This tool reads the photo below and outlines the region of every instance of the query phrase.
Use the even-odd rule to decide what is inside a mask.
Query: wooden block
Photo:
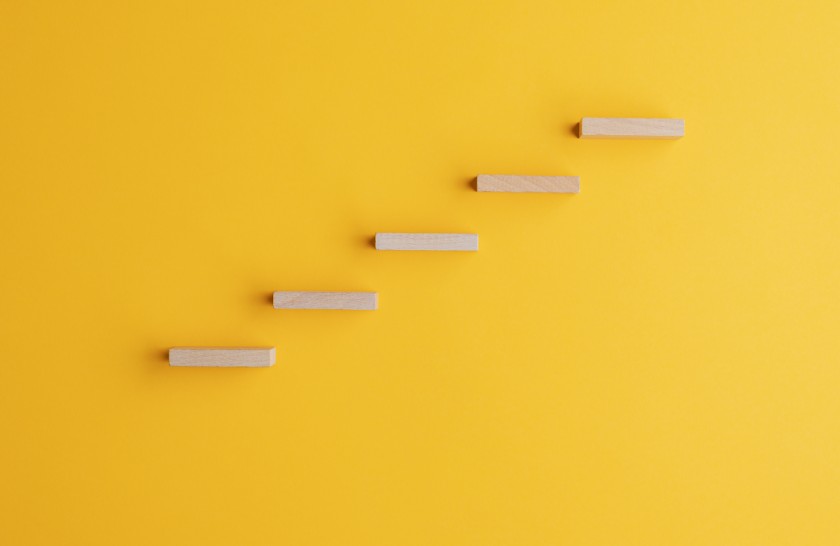
[[[484,174],[477,177],[477,192],[519,192],[542,193],[580,193],[580,178],[576,176],[531,176],[509,175],[488,175]]]
[[[579,125],[579,138],[652,139],[675,139],[685,136],[684,119],[630,118],[583,118]]]
[[[377,250],[411,250],[434,251],[478,251],[478,234],[425,233],[376,233],[375,246]]]
[[[183,367],[268,367],[275,364],[276,352],[274,347],[177,347],[169,349],[169,360],[170,366]]]
[[[276,291],[273,296],[273,304],[275,309],[319,309],[342,310],[376,310],[378,301],[377,292],[326,292],[304,291]]]

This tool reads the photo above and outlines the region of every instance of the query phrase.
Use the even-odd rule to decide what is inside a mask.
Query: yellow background
[[[122,545],[692,545],[831,545],[840,543],[840,249],[840,154],[837,138],[840,121],[840,5],[835,1],[452,1],[29,2],[0,1],[0,228],[2,232],[2,364],[0,368],[0,543]],[[580,116],[684,117],[688,135],[680,141],[585,141],[572,134]],[[177,345],[277,345],[279,363],[269,370],[170,369],[164,353]],[[360,313],[275,311],[267,300],[275,290],[378,290],[380,310]],[[376,253],[369,242],[376,231],[478,232],[479,253]],[[470,183],[478,173],[581,175],[583,191],[577,196],[477,194]]]

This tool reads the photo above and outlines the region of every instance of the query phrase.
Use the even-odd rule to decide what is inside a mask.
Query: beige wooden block
[[[606,139],[675,139],[685,136],[685,124],[683,119],[647,118],[583,118],[579,125],[579,138]]]
[[[482,174],[477,177],[477,192],[511,192],[534,193],[580,193],[580,178],[576,176],[533,176],[511,175],[492,175]]]
[[[478,234],[426,233],[377,233],[375,239],[375,246],[377,250],[406,250],[435,251],[478,251]]]
[[[269,367],[275,363],[276,352],[274,347],[174,347],[169,350],[169,360],[170,366],[181,367]]]
[[[326,292],[304,291],[278,291],[273,293],[273,304],[275,309],[308,309],[331,310],[377,310],[378,296],[376,292]]]

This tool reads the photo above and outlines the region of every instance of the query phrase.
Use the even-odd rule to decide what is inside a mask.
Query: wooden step
[[[275,363],[276,352],[274,347],[174,347],[169,350],[169,360],[170,366],[181,367],[269,367]]]
[[[440,233],[377,233],[375,239],[375,246],[376,250],[431,251],[478,251],[478,234]]]
[[[683,119],[658,118],[585,118],[581,120],[579,128],[579,138],[602,139],[674,139],[683,137],[685,133],[685,123]]]
[[[376,310],[378,305],[378,296],[376,292],[328,292],[306,291],[278,291],[273,293],[273,305],[275,309],[305,309],[328,310]]]
[[[580,193],[580,176],[534,176],[512,175],[494,175],[482,174],[477,177],[477,191],[484,192],[544,193]]]

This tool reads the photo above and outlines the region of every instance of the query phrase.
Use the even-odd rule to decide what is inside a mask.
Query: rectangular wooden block
[[[278,291],[273,293],[273,304],[275,309],[315,309],[338,310],[376,310],[378,301],[377,292],[327,292],[305,291]]]
[[[579,130],[579,138],[647,139],[675,139],[685,136],[685,124],[683,119],[649,118],[583,118],[580,123]]]
[[[377,250],[409,250],[432,251],[478,251],[478,234],[426,233],[376,233],[375,246]]]
[[[268,367],[275,364],[276,352],[274,347],[176,347],[169,349],[169,360],[170,366],[183,367]]]
[[[576,176],[533,176],[511,175],[492,175],[482,174],[477,177],[477,192],[512,192],[535,193],[580,193],[580,178]]]

